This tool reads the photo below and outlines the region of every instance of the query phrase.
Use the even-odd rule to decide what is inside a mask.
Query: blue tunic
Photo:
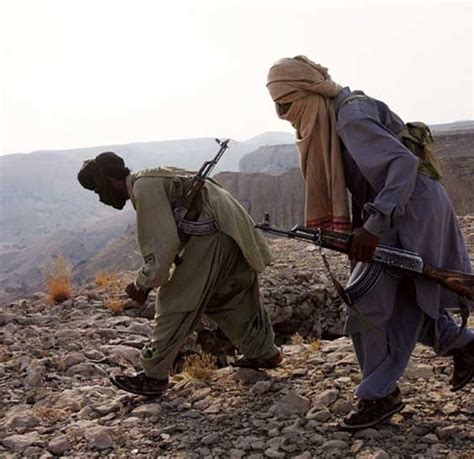
[[[339,107],[344,99],[351,94],[350,88],[344,88],[334,100],[337,117],[337,132],[343,144],[342,155],[346,184],[354,199],[370,215],[364,224],[365,229],[381,237],[381,242],[398,246],[419,253],[425,262],[433,267],[471,272],[469,256],[450,199],[441,183],[417,171],[418,159],[396,138],[396,134],[404,128],[404,123],[385,103],[369,97],[353,99]],[[448,290],[420,277],[416,279],[417,304],[431,318],[438,318],[442,307],[458,307],[458,297]]]
[[[334,100],[337,116],[337,132],[343,144],[342,156],[347,187],[358,207],[365,210],[368,215],[363,224],[368,231],[381,237],[382,242],[419,253],[426,263],[434,267],[471,272],[469,257],[452,205],[443,186],[438,182],[417,171],[418,160],[395,136],[405,125],[384,103],[369,97],[357,98],[340,104],[352,92],[346,87]],[[461,348],[474,338],[474,331],[467,329],[460,334],[460,328],[446,312],[445,307],[458,305],[458,296],[419,276],[412,280],[398,277],[384,271],[374,289],[356,302],[360,310],[372,327],[367,329],[349,309],[346,330],[351,336],[362,373],[362,380],[355,394],[360,398],[371,400],[385,397],[395,389],[398,380],[403,374],[416,343],[421,342],[432,347],[436,353],[444,353],[448,350]],[[364,264],[358,263],[351,277],[356,278]]]

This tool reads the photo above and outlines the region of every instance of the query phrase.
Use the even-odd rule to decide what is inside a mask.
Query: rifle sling
[[[347,293],[344,288],[338,280],[331,271],[330,266],[323,249],[320,244],[318,245],[321,258],[331,280],[339,297],[348,307],[352,309],[360,321],[368,328],[372,330],[378,330],[378,328],[368,321],[354,302]]]
[[[183,194],[180,199],[174,202],[172,206],[174,218],[177,224],[178,232],[181,242],[186,243],[191,235],[201,235],[212,234],[220,230],[218,222],[215,218],[199,221],[203,206],[203,203],[201,193],[201,189],[197,192],[189,206],[185,206],[182,200],[191,185],[192,179],[186,180],[183,187]]]
[[[203,235],[212,234],[219,231],[220,229],[219,225],[216,219],[212,218],[207,220],[201,221],[194,221],[183,219],[178,225],[178,232],[183,234],[187,236],[198,235]]]

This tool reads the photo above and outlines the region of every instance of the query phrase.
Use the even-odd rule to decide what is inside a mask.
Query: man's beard
[[[103,184],[97,190],[98,195],[99,193],[100,202],[113,207],[118,210],[122,210],[126,204],[127,198],[118,191],[113,188],[111,183],[107,181],[107,182]]]

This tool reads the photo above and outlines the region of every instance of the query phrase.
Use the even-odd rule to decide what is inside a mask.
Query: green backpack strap
[[[434,139],[428,126],[422,122],[409,122],[405,124],[405,128],[397,134],[398,139],[420,160],[418,168],[418,171],[427,175],[436,180],[440,180],[442,177],[442,171],[440,162],[435,153],[434,148]]]

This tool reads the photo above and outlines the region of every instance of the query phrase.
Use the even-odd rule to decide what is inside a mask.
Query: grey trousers
[[[203,314],[213,319],[233,344],[248,358],[269,358],[279,351],[274,344],[274,334],[271,322],[260,300],[257,273],[249,266],[237,244],[228,236],[221,232],[210,235],[192,237],[187,244],[182,263],[175,270],[168,283],[159,290],[156,305],[155,326],[151,343],[142,350],[141,363],[146,375],[159,379],[167,378],[171,367],[188,334],[194,330]],[[176,310],[175,303],[183,305]]]
[[[363,315],[374,327],[370,328],[362,323],[349,308],[348,313],[348,322],[345,330],[350,334],[362,374],[362,380],[356,391],[356,396],[362,399],[373,400],[385,397],[393,391],[404,372],[417,342],[430,346],[438,354],[463,347],[474,338],[474,330],[467,329],[459,336],[460,328],[445,310],[441,310],[437,320],[426,315],[417,305],[414,282],[407,278],[398,278],[388,274],[383,274],[375,288],[359,301],[357,305]]]

